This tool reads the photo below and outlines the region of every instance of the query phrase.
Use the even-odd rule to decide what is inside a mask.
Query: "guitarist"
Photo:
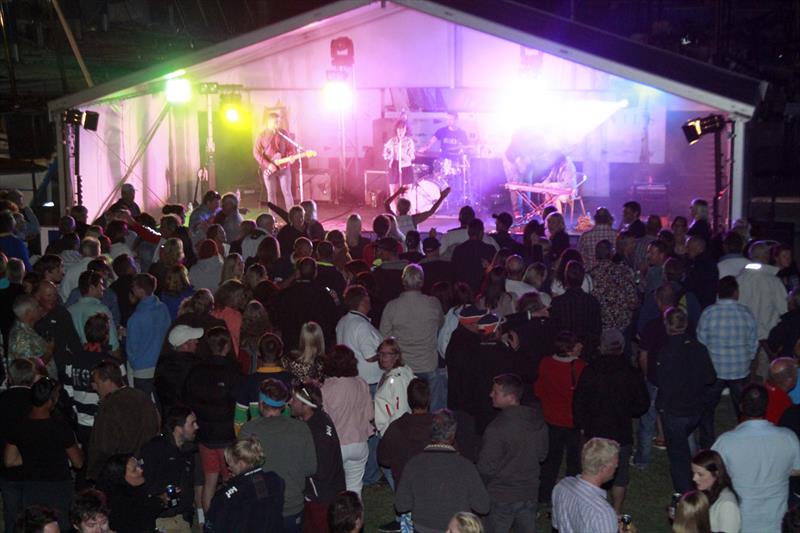
[[[275,161],[294,153],[294,148],[286,139],[289,135],[287,131],[279,127],[280,116],[276,113],[270,113],[268,117],[265,130],[259,135],[253,149],[254,158],[258,163],[269,201],[276,202],[279,186],[283,197],[284,203],[287,210],[294,205],[292,193],[292,177],[290,164],[276,165]]]

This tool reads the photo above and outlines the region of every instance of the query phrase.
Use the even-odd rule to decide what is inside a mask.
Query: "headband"
[[[270,407],[277,408],[282,408],[286,405],[286,401],[280,401],[274,400],[264,393],[263,392],[259,394],[261,402]]]
[[[298,392],[296,392],[294,396],[297,400],[306,405],[316,409],[318,406],[314,403],[308,399],[306,398]]]

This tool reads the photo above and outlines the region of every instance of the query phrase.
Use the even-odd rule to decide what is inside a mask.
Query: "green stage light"
[[[192,91],[190,82],[185,78],[171,78],[166,81],[166,98],[169,103],[187,103],[191,98]]]

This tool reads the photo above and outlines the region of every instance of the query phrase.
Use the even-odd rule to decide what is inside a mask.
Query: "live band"
[[[382,156],[386,163],[391,192],[403,187],[402,195],[411,201],[416,211],[423,211],[431,206],[446,187],[452,189],[451,201],[456,212],[461,205],[474,204],[469,157],[474,148],[469,145],[467,133],[458,126],[458,114],[450,111],[446,126],[439,128],[424,146],[417,150],[406,120],[400,119],[394,124],[394,135],[384,144]],[[520,224],[541,213],[544,208],[551,205],[563,213],[564,206],[578,193],[576,168],[570,157],[560,152],[541,150],[539,138],[534,132],[523,128],[515,132],[504,155],[503,164],[515,222]],[[274,112],[268,116],[265,129],[257,138],[253,150],[269,201],[275,202],[280,191],[286,207],[293,206],[291,164],[299,159],[316,156],[316,152],[304,150],[280,124],[280,116]],[[433,167],[413,163],[419,157],[426,157],[435,156]],[[438,144],[438,154],[431,153],[432,148]]]

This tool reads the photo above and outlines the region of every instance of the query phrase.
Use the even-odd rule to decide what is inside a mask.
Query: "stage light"
[[[240,117],[238,109],[234,107],[228,107],[224,112],[225,119],[229,122],[233,122],[234,123],[239,121]]]
[[[725,118],[721,115],[713,114],[702,118],[695,118],[688,121],[682,126],[682,130],[688,143],[691,145],[696,143],[703,136],[709,133],[715,133],[721,131],[725,128]]]
[[[192,91],[190,82],[185,78],[170,78],[166,82],[166,89],[165,87],[166,98],[169,103],[185,103],[190,100]]]
[[[333,111],[341,111],[349,108],[352,103],[352,93],[349,85],[346,81],[338,80],[330,80],[325,85],[323,89],[324,96],[326,107]]]
[[[91,131],[96,131],[98,126],[99,119],[99,115],[97,112],[87,111],[82,111],[75,109],[69,109],[63,112],[63,119],[66,124],[71,124],[81,126],[85,129]]]

